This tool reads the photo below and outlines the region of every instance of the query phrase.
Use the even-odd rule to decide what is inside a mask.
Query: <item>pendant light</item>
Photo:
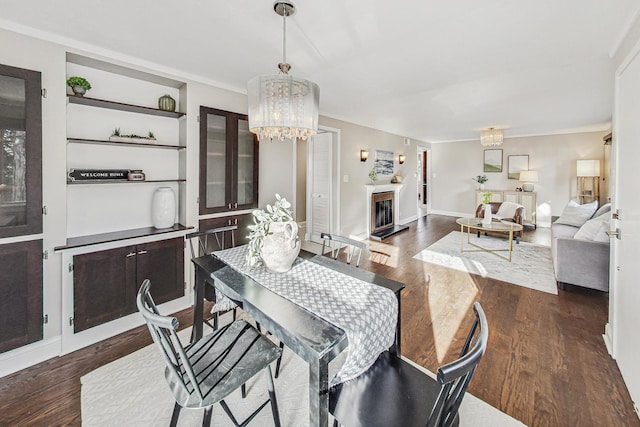
[[[300,138],[304,140],[317,133],[318,125],[319,93],[318,85],[310,81],[293,77],[288,74],[291,67],[286,61],[286,18],[295,14],[295,7],[292,2],[279,0],[274,3],[274,11],[283,18],[283,62],[277,65],[281,73],[272,75],[261,75],[253,78],[248,83],[249,125],[250,131],[258,135],[259,140],[280,140]]]

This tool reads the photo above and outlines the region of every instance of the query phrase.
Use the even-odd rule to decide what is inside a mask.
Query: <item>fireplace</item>
[[[371,210],[370,227],[372,234],[394,226],[394,191],[387,191],[389,192],[373,193],[371,199]]]
[[[365,186],[367,202],[365,206],[367,210],[365,220],[367,231],[367,235],[370,239],[377,240],[382,240],[401,231],[408,229],[408,226],[400,224],[400,192],[403,188],[403,184],[391,184],[373,185],[369,184]]]

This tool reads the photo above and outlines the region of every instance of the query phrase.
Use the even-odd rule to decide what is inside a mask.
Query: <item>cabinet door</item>
[[[507,202],[511,202],[520,204],[518,192],[504,192],[504,201]]]
[[[21,235],[42,233],[42,175],[41,168],[42,158],[41,123],[41,76],[38,72],[0,65],[0,217],[0,238]]]
[[[525,215],[524,219],[532,224],[536,224],[536,193],[530,192],[522,192],[520,195],[520,202],[525,208]]]
[[[145,279],[151,280],[151,293],[156,303],[159,304],[178,298],[184,295],[184,238],[175,238],[166,240],[137,245],[137,267],[136,292]]]
[[[0,245],[0,325],[0,353],[43,339],[43,307],[42,274],[42,240],[32,241]]]
[[[204,107],[200,107],[200,178],[199,207],[200,214],[217,212],[228,210],[232,199],[230,182],[232,177],[231,173],[233,166],[232,161],[233,153],[229,145],[228,136],[229,132],[227,116],[224,112]]]
[[[241,117],[237,123],[238,134],[237,143],[237,171],[234,207],[239,210],[257,207],[258,187],[258,142],[254,134],[250,132],[247,119]]]
[[[257,207],[258,187],[258,145],[257,138],[249,131],[247,115],[239,114],[200,106],[200,167],[199,214],[207,214],[252,208]]]
[[[135,300],[136,296],[136,246],[130,246],[114,249],[73,256],[74,300],[74,332],[79,332],[132,313],[136,310]]]

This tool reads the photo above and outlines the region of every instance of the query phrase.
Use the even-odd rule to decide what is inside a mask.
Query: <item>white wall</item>
[[[368,175],[375,162],[375,149],[395,152],[394,173],[404,176],[404,186],[400,194],[400,223],[409,222],[417,218],[417,209],[416,152],[416,141],[411,141],[411,145],[405,146],[403,137],[385,132],[322,116],[319,121],[321,125],[337,128],[341,130],[340,163],[341,170],[340,195],[340,214],[341,234],[365,235],[367,227],[366,220],[362,213],[366,211],[366,195],[365,186],[369,181]],[[360,162],[360,149],[369,149],[369,158],[367,162]],[[377,184],[389,184],[392,175],[378,177]],[[405,154],[407,160],[401,166],[397,161],[399,154]],[[348,176],[348,182],[344,182],[344,176]]]
[[[603,137],[607,132],[582,133],[512,138],[505,138],[504,144],[500,147],[503,151],[503,173],[483,173],[484,147],[477,141],[471,141],[431,144],[432,186],[432,213],[470,214],[476,211],[475,196],[476,183],[471,179],[478,175],[487,175],[489,180],[485,185],[485,189],[512,190],[521,186],[522,182],[507,179],[509,155],[529,155],[529,170],[538,170],[539,182],[535,184],[538,206],[549,204],[551,215],[560,215],[567,202],[576,195],[576,159],[600,159],[602,164],[604,149]],[[550,218],[539,218],[540,225],[549,222]]]

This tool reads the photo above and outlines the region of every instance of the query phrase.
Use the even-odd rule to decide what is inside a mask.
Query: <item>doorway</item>
[[[417,192],[417,214],[419,218],[425,216],[429,213],[431,193],[430,192],[430,163],[431,159],[430,153],[430,149],[418,146],[417,149],[417,183],[418,187]]]
[[[306,187],[307,191],[306,198],[307,205],[306,214],[306,225],[305,240],[321,244],[320,234],[324,232],[338,233],[340,229],[339,218],[339,187],[340,165],[339,161],[340,133],[339,129],[324,127],[320,127],[319,133],[309,140],[307,152],[307,178]]]

